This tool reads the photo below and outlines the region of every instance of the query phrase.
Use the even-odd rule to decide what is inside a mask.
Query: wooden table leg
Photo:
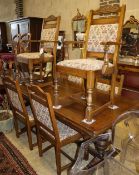
[[[62,107],[59,103],[59,92],[58,85],[59,87],[58,83],[58,79],[55,75],[54,84],[54,104],[53,108],[56,109],[60,109]]]
[[[30,84],[34,83],[33,82],[33,64],[32,60],[29,60],[28,66],[29,72],[29,74]]]

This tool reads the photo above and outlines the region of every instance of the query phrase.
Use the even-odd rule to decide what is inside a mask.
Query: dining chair
[[[36,132],[35,129],[35,124],[32,112],[30,106],[25,106],[25,100],[23,97],[22,91],[19,83],[18,80],[13,80],[9,77],[4,77],[3,79],[3,83],[6,90],[6,91],[10,106],[11,106],[14,118],[14,123],[16,135],[19,139],[19,137],[22,133],[27,132],[28,141],[30,150],[32,150],[36,143],[33,143],[32,136],[32,132]]]
[[[39,50],[35,52],[27,52],[21,53],[17,55],[17,59],[18,63],[23,64],[21,63],[27,64],[29,71],[30,77],[30,81],[32,81],[32,76],[34,68],[34,66],[38,68],[40,73],[40,79],[42,79],[45,77],[46,73],[46,69],[47,63],[52,63],[52,71],[48,72],[51,73],[53,77],[55,73],[56,59],[56,55],[58,39],[60,25],[60,21],[61,17],[59,16],[56,17],[52,15],[47,18],[44,18],[43,21],[40,40],[23,40],[20,43],[21,46],[22,44],[22,42],[34,42],[40,43]],[[31,66],[29,65],[32,60],[33,64]]]
[[[123,23],[124,19],[125,11],[125,5],[119,6],[116,5],[112,6],[107,6],[101,7],[96,10],[90,10],[87,22],[87,29],[85,35],[84,48],[82,49],[83,55],[83,59],[77,59],[71,58],[67,60],[64,60],[58,63],[57,64],[57,72],[82,78],[86,81],[85,86],[87,97],[87,104],[86,111],[85,122],[96,122],[92,118],[95,114],[109,106],[113,106],[114,104],[115,90],[115,86],[117,74],[117,67],[118,57],[121,39]],[[109,97],[111,99],[104,104],[100,106],[94,111],[92,110],[91,106],[93,106],[93,93],[95,89],[95,85],[96,79],[100,75],[107,76],[111,80],[110,83],[111,87]]]
[[[37,130],[37,135],[38,145],[39,155],[42,156],[44,152],[48,150],[52,147],[54,147],[55,151],[56,164],[57,170],[57,174],[60,175],[62,170],[69,167],[72,163],[72,161],[68,164],[61,167],[61,158],[60,153],[61,153],[65,156],[71,161],[75,160],[72,158],[66,153],[62,150],[62,147],[71,143],[73,143],[77,141],[83,137],[76,131],[69,126],[63,123],[58,120],[57,119],[54,112],[51,97],[49,93],[45,92],[38,86],[34,85],[29,85],[31,86],[28,86],[29,97],[32,110],[35,119]],[[42,147],[43,141],[44,139],[52,144],[47,147],[43,149]]]
[[[139,131],[138,127],[139,119],[139,110],[137,109],[132,109],[134,110],[127,111],[121,114],[115,121],[112,125],[112,129],[110,131],[100,135],[97,137],[83,142],[80,148],[77,159],[75,163],[69,172],[69,175],[91,175],[95,173],[99,175],[118,175],[116,174],[122,175],[126,175],[137,174],[139,171],[138,166],[139,168],[139,158],[138,154],[139,146],[139,142],[138,135]],[[87,159],[85,159],[86,150],[89,155],[87,155]]]

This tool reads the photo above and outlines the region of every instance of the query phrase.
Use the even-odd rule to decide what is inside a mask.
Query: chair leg
[[[16,135],[17,138],[19,138],[19,132],[18,121],[15,117],[14,119],[14,124]]]
[[[28,125],[27,127],[27,133],[29,145],[30,150],[33,150],[32,137],[31,129]]]
[[[38,129],[36,129],[37,131],[37,139],[38,147],[39,155],[41,158],[43,154],[42,151],[42,139]]]
[[[61,175],[61,154],[60,147],[59,146],[55,146],[55,151],[56,163],[57,171],[57,175]]]

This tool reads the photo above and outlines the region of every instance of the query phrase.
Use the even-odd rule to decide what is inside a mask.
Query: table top
[[[58,109],[54,109],[55,113],[57,118],[63,122],[66,123],[80,132],[86,133],[87,134],[91,136],[96,136],[104,132],[108,129],[111,128],[112,124],[116,119],[119,115],[128,110],[134,108],[138,103],[139,105],[139,100],[130,99],[125,97],[117,97],[114,104],[118,106],[118,109],[112,110],[114,109],[107,108],[95,116],[94,115],[94,119],[97,120],[92,124],[87,124],[82,121],[84,119],[85,115],[85,108],[86,106],[84,102],[83,103],[78,101],[73,100],[73,98],[71,98],[71,94],[76,93],[77,93],[81,90],[78,88],[74,88],[73,86],[65,85],[60,85],[59,88],[59,104],[62,105],[62,108]],[[49,84],[48,86],[43,87],[43,90],[48,92],[51,94],[52,98],[53,101],[54,99],[54,88],[53,86]]]
[[[95,121],[96,119],[95,123],[91,124],[87,124],[82,121],[84,119],[85,115],[85,113],[84,106],[78,103],[72,103],[66,106],[64,106],[60,109],[55,110],[56,115],[59,116],[59,119],[74,125],[78,130],[81,130],[93,136],[93,135],[97,135],[104,132],[105,131],[110,128],[111,128],[112,124],[116,119],[119,115],[128,110],[134,107],[137,103],[138,102],[122,98],[118,98],[115,103],[119,108],[114,110],[112,109],[107,108],[95,116],[94,117]]]

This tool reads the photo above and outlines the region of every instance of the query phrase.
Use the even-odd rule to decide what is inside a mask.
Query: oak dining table
[[[134,108],[138,106],[139,106],[139,100],[137,99],[131,99],[127,97],[123,96],[117,96],[115,99],[115,104],[117,107],[117,109],[111,109],[108,107],[106,108],[102,111],[94,116],[95,122],[91,124],[88,124],[84,122],[83,121],[85,117],[86,101],[87,100],[79,99],[76,102],[72,97],[72,95],[75,94],[81,93],[81,89],[65,82],[58,85],[58,91],[55,95],[55,88],[53,84],[54,83],[48,83],[48,85],[42,86],[42,88],[45,92],[49,92],[51,95],[54,106],[57,105],[61,107],[54,107],[54,111],[57,118],[61,121],[69,125],[73,128],[77,130],[82,133],[84,133],[91,137],[96,137],[100,134],[104,133],[107,130],[111,128],[113,123],[118,117],[120,115],[126,111]],[[100,92],[94,92],[93,94],[95,98],[94,99],[93,104],[94,102],[94,106],[101,101],[107,100],[106,95],[107,94],[100,94]],[[27,93],[24,86],[22,86],[23,93],[25,94]]]

